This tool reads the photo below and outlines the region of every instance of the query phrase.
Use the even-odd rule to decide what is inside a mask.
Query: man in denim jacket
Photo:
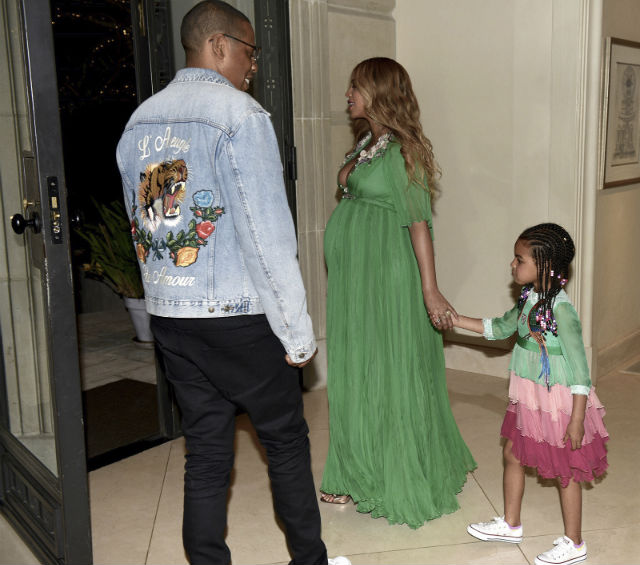
[[[183,529],[183,540],[190,563],[229,563],[231,558],[225,539],[227,493],[232,466],[235,416],[238,407],[247,412],[267,453],[275,509],[285,526],[294,564],[327,564],[326,550],[320,536],[320,518],[310,465],[309,444],[296,368],[306,365],[315,355],[316,345],[297,259],[297,247],[293,224],[285,195],[279,151],[268,113],[245,91],[256,71],[259,52],[251,25],[244,15],[222,1],[206,0],[193,7],[182,22],[181,37],[187,64],[167,87],[143,103],[132,115],[118,145],[117,156],[133,237],[144,282],[147,309],[152,315],[152,328],[182,413],[182,425],[187,445]]]

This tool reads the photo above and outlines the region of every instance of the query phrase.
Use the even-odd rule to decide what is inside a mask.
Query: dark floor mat
[[[87,457],[90,459],[123,447],[159,435],[157,403],[157,385],[126,379],[115,382],[88,390],[83,392]]]

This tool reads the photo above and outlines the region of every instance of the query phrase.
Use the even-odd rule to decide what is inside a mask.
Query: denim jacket
[[[208,69],[187,68],[179,71],[167,87],[141,104],[131,117],[119,142],[116,157],[122,178],[125,202],[131,223],[131,230],[144,284],[147,309],[152,315],[180,318],[211,318],[265,313],[271,327],[292,359],[301,363],[314,353],[316,345],[297,258],[297,245],[293,223],[284,188],[282,166],[275,134],[268,114],[251,96],[236,89],[220,74]]]

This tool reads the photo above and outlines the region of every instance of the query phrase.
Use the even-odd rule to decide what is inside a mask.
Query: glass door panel
[[[48,563],[92,563],[92,557],[77,340],[73,294],[66,199],[50,13],[47,3],[15,0],[8,0],[0,4],[0,70],[4,79],[0,94],[4,142],[0,157],[0,206],[4,222],[0,237],[0,337],[2,345],[0,370],[0,510],[42,561]]]
[[[9,233],[7,241],[5,294],[2,302],[8,306],[0,316],[0,331],[3,339],[4,377],[8,411],[9,430],[52,474],[58,474],[52,413],[51,388],[47,350],[47,328],[42,280],[44,263],[42,229],[36,232],[30,223],[23,234]],[[18,130],[16,143],[24,148],[21,155],[15,155],[21,165],[19,182],[2,184],[2,201],[15,209],[16,203],[21,213],[13,216],[12,221],[21,232],[21,223],[34,222],[40,223],[42,218],[34,157],[31,151],[29,135],[25,139]],[[17,95],[25,97],[23,83],[16,83],[23,90]]]

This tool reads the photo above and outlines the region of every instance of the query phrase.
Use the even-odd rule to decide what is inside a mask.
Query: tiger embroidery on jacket
[[[138,199],[140,206],[143,223],[149,231],[155,232],[162,223],[172,227],[179,223],[181,212],[180,203],[184,200],[186,192],[187,169],[185,161],[181,160],[167,161],[157,164],[151,164],[147,166],[144,172],[140,173],[140,181],[138,193]]]

